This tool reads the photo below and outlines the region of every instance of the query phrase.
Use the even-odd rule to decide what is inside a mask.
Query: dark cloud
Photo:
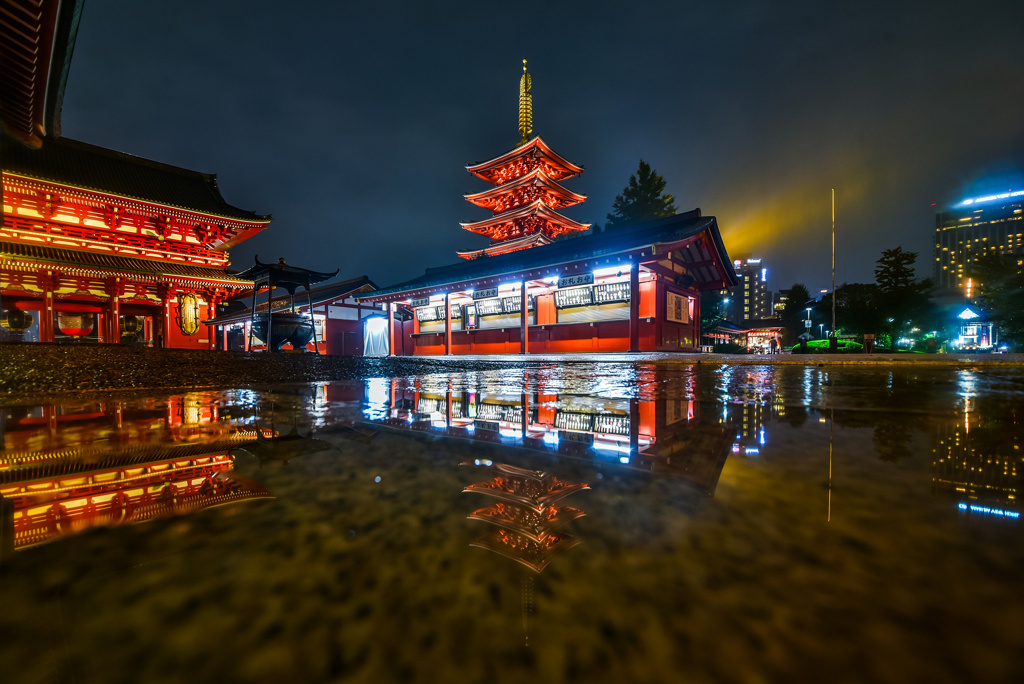
[[[829,278],[830,188],[838,191],[839,281],[870,281],[878,253],[897,244],[921,253],[919,275],[929,275],[935,207],[963,196],[1020,184],[1024,167],[1024,27],[1017,2],[785,3],[647,3],[561,2],[499,4],[472,2],[345,3],[217,2],[138,3],[94,0],[86,3],[64,105],[63,128],[66,136],[217,175],[228,202],[276,216],[271,228],[231,252],[236,268],[251,263],[253,253],[352,276],[366,274],[384,286],[456,259],[453,251],[485,242],[457,225],[487,215],[461,198],[484,187],[463,165],[497,155],[515,145],[520,59],[531,59],[537,132],[560,153],[588,169],[567,185],[590,198],[568,213],[573,219],[600,223],[641,157],[664,175],[681,211],[696,206],[718,217],[731,253],[759,255],[770,264],[773,288],[803,281],[814,291]]]

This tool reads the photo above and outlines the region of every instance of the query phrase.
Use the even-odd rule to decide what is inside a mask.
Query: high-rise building
[[[1017,255],[1019,264],[1024,265],[1024,203],[1024,189],[988,196],[966,199],[937,214],[936,219],[935,262],[935,283],[940,290],[967,290],[970,266],[982,256],[988,254]]]
[[[733,262],[739,284],[731,290],[731,295],[729,319],[736,322],[754,319],[763,319],[773,316],[772,299],[767,284],[767,268],[763,266],[761,259],[749,258],[745,260],[738,259]]]

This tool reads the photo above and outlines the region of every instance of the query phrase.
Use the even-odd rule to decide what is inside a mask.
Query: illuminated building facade
[[[458,251],[459,256],[468,259],[488,257],[547,244],[560,237],[587,230],[591,225],[578,223],[561,215],[556,211],[583,202],[586,198],[563,187],[560,182],[580,174],[584,169],[560,157],[538,137],[532,138],[532,76],[527,72],[525,59],[520,84],[520,105],[519,128],[521,138],[517,148],[490,160],[466,167],[470,173],[494,186],[491,190],[465,195],[466,199],[473,204],[491,211],[493,215],[489,219],[461,224],[464,229],[491,238],[488,248]]]
[[[937,287],[942,290],[962,292],[970,298],[968,291],[971,286],[969,275],[970,266],[982,256],[989,254],[1013,255],[1017,257],[1019,267],[1024,265],[1024,189],[987,196],[967,199],[936,215],[935,262],[934,278]]]
[[[630,227],[429,270],[421,277],[356,298],[361,302],[385,303],[389,312],[389,353],[414,355],[644,351],[698,351],[700,338],[700,290],[717,290],[735,285],[734,275],[714,217],[703,217],[698,210]],[[396,324],[396,310],[399,306],[414,313],[409,326]]]
[[[764,319],[774,316],[771,293],[768,289],[767,278],[767,269],[762,263],[761,259],[749,258],[745,260],[738,259],[733,262],[734,270],[739,283],[730,291],[729,320],[741,325],[751,319]]]
[[[214,348],[215,342],[199,322],[211,316],[217,304],[251,283],[229,274],[227,249],[266,227],[272,218],[234,207],[223,200],[213,175],[186,170],[60,137],[60,108],[81,11],[81,2],[42,1],[36,12],[26,12],[16,3],[10,5],[13,20],[0,22],[0,42],[3,46],[5,79],[0,80],[0,158],[3,180],[3,222],[0,231],[0,293],[3,299],[2,323],[8,334],[19,340],[50,342],[63,341],[118,342],[180,348]]]

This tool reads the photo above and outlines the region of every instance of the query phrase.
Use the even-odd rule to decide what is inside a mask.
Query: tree
[[[883,299],[879,285],[874,284],[854,283],[844,284],[836,289],[836,325],[842,331],[855,334],[878,333],[883,329],[884,320],[879,309],[880,303]]]
[[[782,313],[782,320],[786,330],[786,344],[795,344],[797,337],[805,331],[804,325],[805,311],[810,301],[810,295],[805,285],[797,283],[789,289],[786,303]]]
[[[656,173],[647,163],[641,160],[636,175],[630,175],[629,182],[621,194],[616,196],[613,206],[613,213],[608,214],[605,230],[617,228],[673,215],[677,213],[673,195],[664,193],[666,182],[664,178]]]
[[[882,255],[877,261],[875,272],[876,282],[883,293],[890,295],[904,291],[914,284],[914,272],[913,265],[916,260],[917,254],[912,252],[903,252],[901,245],[895,248],[883,251]]]
[[[932,283],[930,279],[915,281],[913,265],[916,260],[917,254],[913,252],[904,252],[900,246],[893,249],[883,250],[882,256],[878,259],[875,271],[876,281],[880,293],[877,310],[882,320],[882,333],[895,340],[912,331],[914,327],[930,330],[933,325],[932,308],[930,298]]]

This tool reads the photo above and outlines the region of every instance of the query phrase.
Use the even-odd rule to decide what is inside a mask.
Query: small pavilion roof
[[[252,222],[269,223],[272,217],[237,208],[227,203],[221,195],[215,175],[193,171],[65,138],[43,139],[39,149],[32,149],[4,138],[0,158],[4,173],[21,176],[168,206],[209,215]]]
[[[373,292],[378,288],[366,275],[351,279],[315,288],[310,291],[310,297],[314,307],[362,292]],[[252,315],[252,310],[250,306],[246,308],[231,312],[203,322],[209,325],[221,325],[249,321]],[[271,308],[272,312],[280,311],[291,306],[291,296],[281,296],[271,299]],[[267,301],[257,304],[256,313],[266,312],[268,308]],[[300,306],[307,306],[308,302],[296,302]]]
[[[246,278],[253,281],[269,279],[271,287],[282,287],[292,292],[300,286],[304,287],[308,290],[312,284],[319,283],[335,276],[340,272],[340,268],[332,273],[315,271],[286,264],[283,258],[279,259],[278,263],[266,263],[260,262],[256,254],[254,265],[239,273],[237,277]]]
[[[493,211],[501,199],[512,193],[532,186],[541,187],[560,201],[556,203],[545,202],[549,206],[556,209],[578,204],[586,200],[586,196],[570,191],[548,177],[542,168],[537,168],[518,179],[489,189],[482,192],[464,195],[466,200],[478,206]]]
[[[396,285],[383,288],[369,295],[357,299],[371,301],[397,301],[441,288],[461,287],[485,280],[496,281],[504,277],[520,277],[533,272],[532,279],[558,274],[570,266],[590,268],[660,260],[671,256],[682,261],[693,276],[697,288],[702,290],[732,287],[738,283],[731,261],[722,241],[715,216],[702,217],[699,208],[689,212],[653,221],[559,241],[530,249],[428,269],[424,275]]]
[[[559,214],[545,204],[540,198],[531,203],[478,222],[466,223],[459,223],[463,228],[472,232],[490,236],[500,227],[513,222],[517,219],[532,217],[539,217],[545,219],[553,224],[564,226],[570,231],[576,232],[588,229],[591,224],[578,223]]]
[[[500,171],[504,168],[514,164],[518,161],[528,157],[532,157],[546,160],[550,168],[547,175],[555,180],[563,180],[579,174],[585,171],[583,167],[573,164],[556,153],[538,136],[506,153],[490,160],[466,166],[469,172],[492,184],[501,184],[507,181],[500,177]]]

